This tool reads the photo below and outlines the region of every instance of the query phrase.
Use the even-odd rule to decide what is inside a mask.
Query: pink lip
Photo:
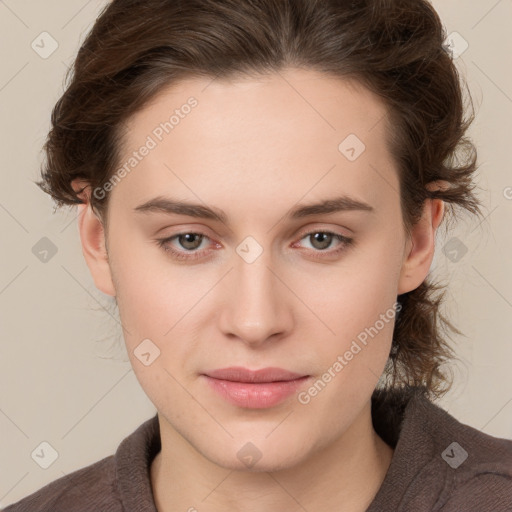
[[[270,367],[255,371],[240,367],[232,367],[210,371],[204,376],[211,387],[224,398],[235,405],[247,408],[267,408],[279,404],[298,389],[309,376],[288,371],[280,368]]]

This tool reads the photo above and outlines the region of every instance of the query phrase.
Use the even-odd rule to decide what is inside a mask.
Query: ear
[[[108,295],[112,296],[116,295],[115,287],[113,281],[108,256],[105,233],[102,221],[92,209],[90,201],[91,188],[89,184],[83,180],[79,179],[75,179],[71,184],[73,188],[85,203],[78,205],[79,218],[78,219],[78,225],[81,241],[83,254],[96,286],[99,290]]]
[[[431,266],[434,255],[435,247],[435,237],[436,231],[442,220],[444,215],[444,202],[440,199],[427,199],[424,204],[421,219],[413,226],[410,238],[407,240],[404,254],[405,256],[400,275],[397,294],[399,295],[413,290],[419,287],[425,279]],[[449,184],[445,181],[439,180],[428,184],[426,188],[431,191],[439,189],[449,188]]]

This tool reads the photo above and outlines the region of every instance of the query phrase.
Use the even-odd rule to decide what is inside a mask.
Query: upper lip
[[[257,383],[281,381],[289,381],[304,377],[306,375],[300,374],[276,367],[268,367],[253,371],[243,367],[230,367],[208,371],[206,375],[213,378],[237,382],[253,383]]]

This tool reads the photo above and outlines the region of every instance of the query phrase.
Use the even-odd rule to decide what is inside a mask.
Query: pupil
[[[327,248],[329,245],[331,235],[327,233],[315,233],[314,236],[315,240],[320,242],[321,247],[319,248],[323,249]],[[327,243],[325,243],[325,240],[322,242],[321,238],[324,237],[327,241]],[[317,239],[317,237],[320,237],[320,240]]]
[[[197,235],[192,233],[188,233],[188,234],[183,235],[179,238],[186,240],[182,244],[185,248],[192,249],[196,248],[197,244],[197,240],[195,243],[193,240],[195,237],[199,237],[202,235]],[[193,246],[191,247],[186,244],[190,244]],[[181,244],[181,239],[180,242]]]

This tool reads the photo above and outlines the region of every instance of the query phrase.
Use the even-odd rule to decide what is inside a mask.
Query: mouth
[[[239,366],[209,371],[203,375],[211,389],[232,404],[243,408],[260,409],[276,406],[284,401],[308,380],[311,376],[289,371],[281,368],[269,367],[254,371]]]

